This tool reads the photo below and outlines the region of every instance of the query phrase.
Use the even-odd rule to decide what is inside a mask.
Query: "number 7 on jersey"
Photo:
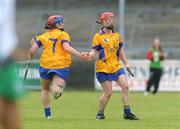
[[[57,41],[57,39],[55,38],[49,38],[49,40],[53,41],[52,52],[55,53],[55,49]]]

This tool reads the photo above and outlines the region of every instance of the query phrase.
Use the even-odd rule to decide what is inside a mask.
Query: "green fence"
[[[40,85],[39,72],[38,70],[39,66],[39,62],[38,60],[34,60],[32,61],[31,62],[31,63],[29,67],[27,77],[25,82],[25,86],[29,89],[40,89]],[[26,68],[26,62],[19,62],[17,63],[21,65],[20,66],[18,70],[19,75],[23,78],[24,78],[24,76]]]
[[[78,89],[76,90],[83,89],[88,89],[86,90],[92,89],[90,90],[94,89],[94,62],[84,62],[79,60],[75,60],[74,58],[72,65],[70,69],[70,71],[68,79],[66,82],[66,89]],[[26,88],[28,89],[37,90],[41,88],[40,84],[39,67],[39,60],[32,60],[30,65],[29,68],[27,76],[25,83]],[[20,66],[18,70],[19,75],[20,75],[23,79],[26,68],[26,63],[28,62],[19,62],[17,63],[21,65]]]

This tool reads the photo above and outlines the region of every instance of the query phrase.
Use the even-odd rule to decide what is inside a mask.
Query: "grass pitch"
[[[20,105],[23,129],[180,129],[180,93],[176,92],[177,93],[159,93],[156,95],[151,95],[145,96],[141,93],[136,93],[132,92],[130,98],[131,96],[131,103],[132,111],[141,119],[138,121],[123,120],[123,107],[121,99],[121,94],[118,92],[114,92],[107,106],[105,114],[106,118],[105,120],[96,120],[95,116],[98,109],[98,101],[100,96],[102,92],[90,91],[65,91],[63,96],[59,100],[55,101],[51,94],[51,107],[53,116],[52,120],[45,120],[44,117],[43,108],[40,96],[40,92],[31,92],[21,101]]]

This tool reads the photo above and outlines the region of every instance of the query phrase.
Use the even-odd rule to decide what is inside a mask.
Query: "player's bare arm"
[[[81,58],[81,56],[80,52],[79,52],[70,46],[68,42],[64,42],[63,45],[64,50],[79,58]]]
[[[34,55],[38,49],[39,47],[35,42],[34,38],[32,38],[31,42],[32,46],[29,50],[28,55],[28,59],[32,59]]]
[[[91,49],[91,50],[88,55],[92,58],[95,56],[96,52],[96,50],[95,49]]]
[[[95,49],[91,49],[91,51],[89,52],[81,52],[81,54],[84,59],[88,61],[93,60],[91,59],[95,56],[96,50]]]
[[[131,67],[128,63],[125,53],[123,49],[123,46],[120,51],[120,55],[122,62],[123,60],[124,66],[128,69],[132,68]]]

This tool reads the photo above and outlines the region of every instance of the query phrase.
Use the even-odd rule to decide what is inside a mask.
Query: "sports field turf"
[[[155,96],[153,95],[143,96],[142,93],[131,93],[131,103],[133,111],[140,119],[139,121],[132,121],[123,119],[123,107],[121,99],[121,96],[119,92],[114,92],[108,105],[107,104],[107,109],[105,113],[106,119],[101,121],[94,119],[98,108],[98,102],[101,92],[89,91],[65,91],[63,96],[58,101],[54,101],[51,95],[51,104],[53,117],[52,120],[45,120],[43,116],[43,109],[42,104],[40,100],[40,92],[30,92],[21,102],[21,112],[23,124],[23,129],[180,129],[180,93],[176,92],[177,93],[159,93]]]

